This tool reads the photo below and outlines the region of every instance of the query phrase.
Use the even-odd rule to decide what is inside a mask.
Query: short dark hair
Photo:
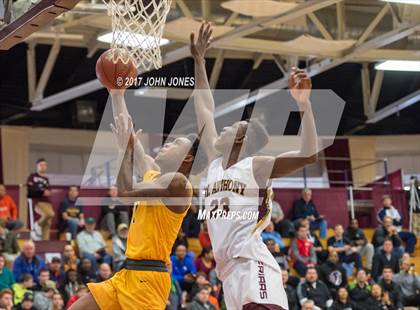
[[[208,163],[208,157],[206,153],[202,150],[199,151],[200,140],[202,132],[203,132],[204,128],[203,129],[199,134],[189,134],[186,138],[192,142],[192,145],[189,151],[190,155],[194,156],[194,160],[191,172],[190,173],[195,175],[198,174],[203,171],[206,167]]]
[[[21,282],[25,282],[30,280],[32,279],[33,281],[33,279],[32,275],[28,273],[24,273],[21,277]]]
[[[206,285],[201,285],[198,287],[197,294],[201,292],[203,290],[207,290],[211,289],[211,286],[208,284],[204,284]]]
[[[44,268],[40,269],[40,270],[38,274],[39,275],[44,272],[46,272],[50,273],[49,269],[45,268]]]
[[[385,243],[386,241],[390,241],[393,245],[393,240],[391,238],[387,237],[385,238],[384,239],[383,243]]]
[[[38,164],[42,162],[46,162],[46,159],[44,158],[40,158],[36,160],[36,164]]]
[[[393,268],[389,265],[385,265],[383,268],[382,272],[386,270],[384,269],[388,269],[392,271],[393,273]]]

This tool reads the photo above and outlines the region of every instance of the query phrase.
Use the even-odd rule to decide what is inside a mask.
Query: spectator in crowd
[[[80,286],[83,286],[83,283],[78,279],[78,275],[76,270],[72,269],[69,269],[68,271],[67,269],[65,281],[62,287],[61,286],[61,291],[64,297],[65,303],[74,295],[75,295]]]
[[[86,284],[90,282],[95,282],[96,276],[92,263],[88,258],[85,258],[81,260],[81,261],[78,268],[78,276],[82,283]]]
[[[80,262],[79,258],[76,255],[74,249],[72,245],[68,244],[69,245],[65,245],[63,252],[62,259],[63,263],[62,261],[63,270],[66,272],[71,269],[76,270]]]
[[[306,188],[302,190],[302,197],[294,202],[293,207],[293,221],[297,222],[298,220],[303,219],[308,219],[310,222],[310,229],[313,230],[315,229],[320,231],[320,237],[324,240],[327,236],[327,223],[323,216],[319,214],[315,205],[312,201],[312,191]]]
[[[59,287],[63,284],[64,280],[64,272],[62,268],[61,261],[60,257],[53,257],[49,265],[50,279],[55,282],[57,287]]]
[[[372,273],[372,277],[376,282],[381,274],[382,274],[383,270],[386,266],[391,268],[394,273],[399,273],[399,259],[397,255],[393,251],[393,244],[391,239],[386,239],[383,243],[383,248],[374,255]]]
[[[209,303],[210,290],[210,286],[206,285],[200,287],[195,297],[192,301],[187,307],[188,310],[216,310],[216,309],[213,305]]]
[[[202,272],[209,276],[210,271],[214,269],[216,265],[214,258],[212,249],[210,248],[203,248],[201,253],[199,257],[195,260],[195,265],[197,268],[197,272]]]
[[[315,310],[315,305],[313,300],[307,299],[302,305],[301,310]],[[317,309],[319,309],[318,307]]]
[[[6,263],[9,267],[11,266],[18,255],[19,251],[20,251],[16,235],[12,232],[11,232],[6,228],[6,224],[4,220],[0,218],[0,253],[2,253],[6,261]]]
[[[376,283],[372,285],[372,290],[371,297],[369,300],[368,305],[366,309],[373,310],[393,310],[397,309],[392,303],[387,292],[383,293],[380,285]]]
[[[128,230],[128,225],[124,223],[122,223],[118,225],[117,229],[117,233],[116,235],[112,237],[112,249],[113,257],[114,269],[116,272],[120,270],[122,268],[126,258],[125,253],[127,244]]]
[[[372,243],[374,247],[378,250],[382,247],[385,239],[391,239],[393,244],[393,250],[396,255],[400,258],[403,254],[404,250],[402,246],[402,241],[395,226],[393,226],[393,222],[392,218],[388,216],[384,216],[383,223],[378,226],[374,233],[372,239]]]
[[[23,223],[18,218],[18,212],[16,204],[12,197],[8,195],[5,187],[3,184],[0,184],[0,219],[5,222],[5,226],[9,230],[13,231],[23,227]]]
[[[63,298],[60,293],[54,293],[52,297],[52,304],[50,309],[48,310],[63,310],[64,308],[64,302]]]
[[[349,284],[349,294],[350,298],[356,305],[358,309],[367,309],[368,304],[371,297],[371,292],[372,288],[368,280],[368,275],[365,269],[359,269],[357,272],[355,281]]]
[[[34,291],[42,291],[46,286],[46,284],[49,280],[50,282],[50,273],[48,269],[46,268],[42,268],[44,269],[41,269],[38,275],[38,279],[37,284],[31,289]]]
[[[189,208],[187,213],[185,217],[184,218],[182,225],[182,229],[185,233],[188,238],[198,238],[199,232],[200,234],[201,225],[200,221],[198,219],[198,213],[200,202],[199,203],[198,192],[197,194],[194,190],[194,195],[192,199],[191,207]]]
[[[81,285],[77,290],[76,294],[73,295],[68,301],[66,305],[66,307],[68,310],[71,306],[73,304],[79,299],[89,293],[89,292],[88,288],[84,285]]]
[[[60,204],[59,211],[61,215],[63,229],[66,229],[71,235],[71,239],[74,240],[76,239],[78,228],[83,228],[84,224],[84,220],[83,207],[80,205],[76,205],[76,201],[79,194],[78,187],[73,185],[69,187],[67,195],[64,199]]]
[[[299,304],[297,298],[296,291],[295,287],[294,287],[288,283],[289,275],[288,271],[286,269],[282,269],[282,280],[283,284],[288,300],[289,310],[298,310],[299,308]]]
[[[274,227],[277,232],[279,232],[281,236],[285,237],[290,238],[294,237],[295,230],[292,222],[284,217],[284,213],[280,205],[277,201],[274,200],[274,192],[273,194],[271,219],[274,224]]]
[[[36,255],[35,243],[31,240],[27,240],[23,245],[22,253],[18,256],[14,262],[13,267],[13,273],[16,280],[20,279],[24,273],[28,273],[32,275],[33,279],[37,279],[40,270],[45,268],[45,264],[44,260],[40,257]]]
[[[314,301],[315,306],[323,309],[331,307],[333,300],[331,296],[327,286],[321,281],[318,278],[317,270],[313,267],[308,267],[305,277],[305,280],[298,285],[297,290],[297,294],[299,302],[302,306],[308,298],[309,299]]]
[[[328,252],[333,250],[337,252],[339,256],[340,261],[346,269],[348,277],[352,274],[353,268],[353,264],[358,269],[362,267],[362,264],[360,256],[357,251],[356,247],[352,246],[350,240],[344,237],[344,232],[342,224],[337,224],[334,228],[334,236],[330,237],[327,242],[328,248]]]
[[[56,293],[58,292],[55,285],[54,281],[48,280],[43,287],[41,291],[35,291],[34,294],[34,305],[37,309],[42,310],[49,310],[52,304],[52,296]]]
[[[22,301],[25,294],[25,293],[32,292],[31,289],[34,285],[34,283],[32,275],[28,273],[24,273],[26,274],[23,274],[19,282],[12,285],[13,295],[13,302],[14,304],[18,304]]]
[[[358,220],[355,218],[350,220],[350,224],[344,234],[344,237],[350,240],[352,246],[355,246],[357,249],[357,253],[362,257],[366,257],[366,268],[371,271],[372,267],[372,262],[374,253],[374,249],[372,244],[368,242],[363,230],[359,228],[358,224]]]
[[[175,254],[171,255],[172,271],[172,275],[175,280],[180,284],[182,289],[188,291],[192,286],[194,282],[194,277],[197,271],[193,261],[190,256],[187,255],[187,248],[181,244],[176,247]]]
[[[172,274],[172,265],[170,262],[167,266],[168,270],[168,273],[172,276],[170,277],[171,281],[171,287],[168,299],[167,305],[165,310],[178,310],[181,308],[182,298],[182,290],[178,282],[173,279]]]
[[[199,287],[201,287],[205,285],[209,285],[210,284],[208,280],[208,278],[206,274],[202,272],[197,272],[195,276],[195,281],[188,295],[189,296],[188,300],[192,300],[196,295],[199,289]]]
[[[34,232],[32,239],[37,240],[41,239],[46,240],[50,240],[50,230],[54,213],[53,207],[50,198],[51,193],[49,189],[50,186],[48,177],[46,175],[47,167],[47,163],[45,159],[41,158],[36,161],[36,167],[37,171],[29,176],[27,180],[28,198],[31,198],[34,206],[34,210],[42,217],[35,223]]]
[[[383,270],[382,277],[379,281],[378,283],[382,288],[383,292],[387,292],[391,301],[398,309],[402,309],[404,307],[403,306],[400,293],[400,288],[398,284],[393,281],[393,277],[394,275],[392,269],[392,268],[386,266]]]
[[[16,305],[15,308],[12,309],[17,310],[38,310],[38,309],[34,307],[33,303],[34,299],[33,293],[31,292],[26,292],[23,297],[22,302]]]
[[[79,248],[80,258],[87,258],[91,260],[93,268],[96,269],[96,262],[105,262],[111,265],[112,261],[112,257],[106,253],[106,245],[104,240],[100,232],[95,229],[96,222],[94,218],[88,217],[85,222],[85,229],[77,235],[77,243]]]
[[[278,232],[274,230],[274,225],[272,221],[270,221],[266,228],[264,230],[261,234],[262,238],[264,242],[268,239],[274,240],[276,244],[280,247],[281,250],[285,250],[285,246],[281,236]]]
[[[328,251],[324,249],[324,248],[320,240],[317,235],[310,230],[310,223],[308,219],[302,219],[296,224],[305,226],[307,230],[307,239],[313,244],[314,248],[317,258],[317,263],[320,264],[326,261],[328,257]]]
[[[319,279],[325,283],[329,289],[332,296],[335,297],[337,296],[337,292],[340,287],[345,287],[347,284],[347,278],[345,269],[340,265],[338,253],[334,250],[329,252],[328,260],[320,266],[318,271],[319,275]]]
[[[266,238],[265,243],[268,249],[275,259],[276,261],[282,269],[288,269],[288,259],[287,255],[286,255],[280,251],[280,247],[279,246],[274,240],[270,239],[267,239]]]
[[[174,254],[178,245],[184,245],[188,250],[188,242],[186,234],[184,232],[181,226],[181,228],[178,233],[176,240],[174,242],[171,252],[171,254]]]
[[[202,224],[202,228],[198,236],[200,244],[202,248],[211,248],[211,241],[208,232],[207,223],[204,221]]]
[[[121,201],[118,200],[118,188],[115,186],[111,186],[108,192],[108,196],[104,202],[105,207],[101,210],[103,210],[102,217],[102,225],[106,230],[110,232],[111,238],[116,234],[116,229],[118,224],[122,223],[129,224],[129,215],[126,207],[122,205]]]
[[[414,270],[414,265],[410,264],[410,259],[403,259],[401,263],[401,269],[399,273],[394,275],[393,280],[400,288],[401,296],[401,300],[404,307],[413,306],[420,306],[420,276],[416,274]]]
[[[348,291],[346,287],[340,287],[337,292],[337,297],[332,306],[330,309],[333,310],[348,310],[357,309],[357,307],[354,302],[350,300]]]
[[[15,281],[13,274],[9,269],[9,268],[5,266],[5,258],[3,254],[0,254],[0,290],[7,288],[11,288]]]
[[[414,252],[415,246],[417,242],[417,239],[414,233],[407,231],[403,231],[402,228],[403,220],[399,212],[392,204],[392,198],[388,195],[384,195],[382,198],[382,208],[378,212],[377,217],[378,221],[382,224],[385,216],[389,216],[393,221],[393,225],[396,229],[400,238],[406,242],[406,252],[412,255]]]
[[[301,277],[305,276],[307,267],[311,265],[316,265],[317,259],[315,251],[313,245],[307,238],[307,228],[303,225],[299,225],[298,230],[297,228],[296,238],[292,240],[291,247],[291,254],[293,262],[293,265],[297,272]]]
[[[0,291],[0,305],[4,307],[4,308],[8,310],[12,310],[13,304],[13,292],[9,289],[4,289]]]
[[[110,265],[106,263],[102,263],[99,267],[98,274],[96,281],[97,282],[101,282],[110,279],[112,275],[112,270]]]

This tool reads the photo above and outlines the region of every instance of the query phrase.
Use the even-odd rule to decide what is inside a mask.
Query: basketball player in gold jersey
[[[198,136],[179,137],[170,143],[165,143],[155,159],[145,154],[140,142],[133,130],[132,122],[125,105],[123,91],[111,91],[115,121],[115,126],[111,126],[117,138],[120,154],[123,158],[117,180],[120,197],[138,197],[139,202],[134,203],[134,209],[128,236],[125,268],[118,272],[110,279],[104,282],[88,284],[90,293],[79,300],[69,309],[74,310],[93,310],[97,309],[116,310],[161,310],[165,308],[171,285],[170,276],[166,267],[170,262],[170,252],[179,231],[183,219],[190,205],[192,196],[192,186],[188,180],[199,144]],[[143,173],[143,181],[134,188],[132,183],[133,175],[133,159],[135,159],[135,173]],[[206,164],[204,159],[200,159],[202,164],[195,162],[193,168],[199,170]]]

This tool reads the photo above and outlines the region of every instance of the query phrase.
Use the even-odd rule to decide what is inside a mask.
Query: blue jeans
[[[327,235],[327,223],[325,219],[323,219],[319,218],[321,219],[316,219],[316,220],[310,223],[310,229],[313,230],[319,230],[320,236],[320,238],[325,239],[326,239]]]
[[[72,239],[73,240],[75,240],[77,235],[78,225],[78,219],[70,218],[66,220],[66,223],[68,231],[71,233]]]
[[[416,237],[413,233],[405,231],[401,231],[400,233],[399,231],[399,235],[402,240],[406,242],[406,249],[405,249],[407,253],[411,254],[414,252],[415,246],[417,242],[417,238]]]

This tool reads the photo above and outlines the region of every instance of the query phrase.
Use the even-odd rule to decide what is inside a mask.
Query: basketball
[[[133,79],[137,78],[137,70],[134,62],[129,58],[126,64],[121,59],[116,60],[117,57],[114,56],[115,50],[109,49],[102,54],[99,58],[96,64],[96,74],[98,79],[106,88],[111,89],[122,89],[127,88],[133,83]]]

